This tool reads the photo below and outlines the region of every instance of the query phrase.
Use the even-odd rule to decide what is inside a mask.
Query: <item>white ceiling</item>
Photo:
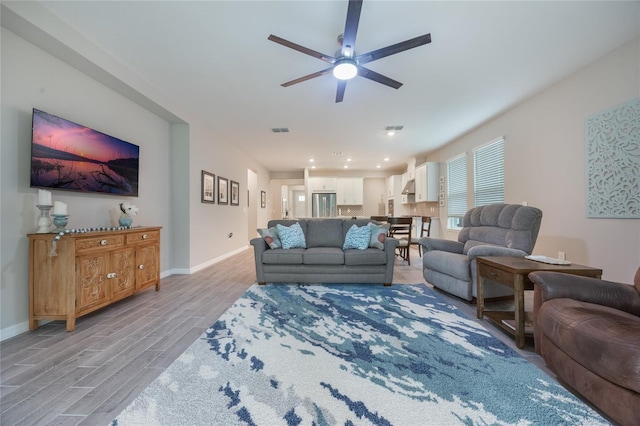
[[[347,0],[333,1],[98,1],[42,2],[43,6],[113,56],[176,103],[211,124],[220,139],[243,148],[271,171],[292,171],[309,167],[308,159],[314,158],[318,169],[342,169],[347,157],[352,159],[349,169],[374,170],[377,164],[384,170],[401,169],[411,157],[421,157],[572,73],[640,34],[640,1],[532,1],[491,2],[477,1],[364,1],[356,43],[357,53],[363,53],[430,32],[432,43],[367,64],[370,69],[404,83],[398,91],[358,76],[348,83],[343,103],[335,104],[336,81],[330,74],[283,89],[280,84],[328,67],[326,63],[267,40],[269,33],[332,56],[337,48],[335,37],[344,30]],[[391,139],[383,133],[384,126],[403,125],[404,129]],[[272,127],[289,127],[290,133],[272,134]]]

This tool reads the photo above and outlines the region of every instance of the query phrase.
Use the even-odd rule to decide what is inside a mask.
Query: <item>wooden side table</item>
[[[497,257],[477,257],[477,318],[482,319],[484,315],[493,320],[501,327],[510,333],[515,335],[515,341],[518,348],[522,348],[525,344],[525,327],[524,290],[533,290],[533,284],[528,277],[528,273],[536,271],[551,271],[597,278],[601,278],[602,270],[586,266],[574,264],[568,265],[556,265],[529,260],[522,257]],[[488,311],[484,309],[484,279],[489,279],[514,289],[514,311]],[[514,328],[509,327],[503,320],[514,320]]]

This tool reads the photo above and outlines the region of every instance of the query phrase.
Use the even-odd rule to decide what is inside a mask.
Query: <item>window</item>
[[[447,171],[448,191],[447,195],[448,201],[447,208],[448,216],[447,227],[455,229],[462,227],[462,219],[467,210],[467,156],[464,154],[447,161]]]
[[[478,148],[474,152],[474,206],[481,206],[496,203],[504,203],[504,139],[500,139]]]

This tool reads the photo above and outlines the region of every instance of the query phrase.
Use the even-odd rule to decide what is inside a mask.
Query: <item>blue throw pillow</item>
[[[350,249],[356,249],[363,250],[368,248],[371,236],[371,229],[367,226],[358,227],[355,223],[348,231],[345,237],[345,241],[343,245],[343,250]]]
[[[281,241],[283,249],[302,248],[306,248],[306,242],[305,238],[304,233],[299,223],[295,222],[292,226],[288,227],[278,224],[276,226],[278,235]]]
[[[371,233],[371,237],[369,243],[369,247],[376,248],[384,250],[384,242],[389,230],[389,224],[379,225],[375,224],[371,222],[367,225],[370,229]]]
[[[260,234],[271,249],[281,248],[282,246],[280,239],[278,235],[276,227],[272,227],[267,229],[263,228],[257,230],[259,234]]]

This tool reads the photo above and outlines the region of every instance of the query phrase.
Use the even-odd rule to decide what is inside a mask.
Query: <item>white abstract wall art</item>
[[[586,193],[586,216],[594,218],[640,218],[640,97],[626,103],[592,115],[585,120],[585,153]]]

